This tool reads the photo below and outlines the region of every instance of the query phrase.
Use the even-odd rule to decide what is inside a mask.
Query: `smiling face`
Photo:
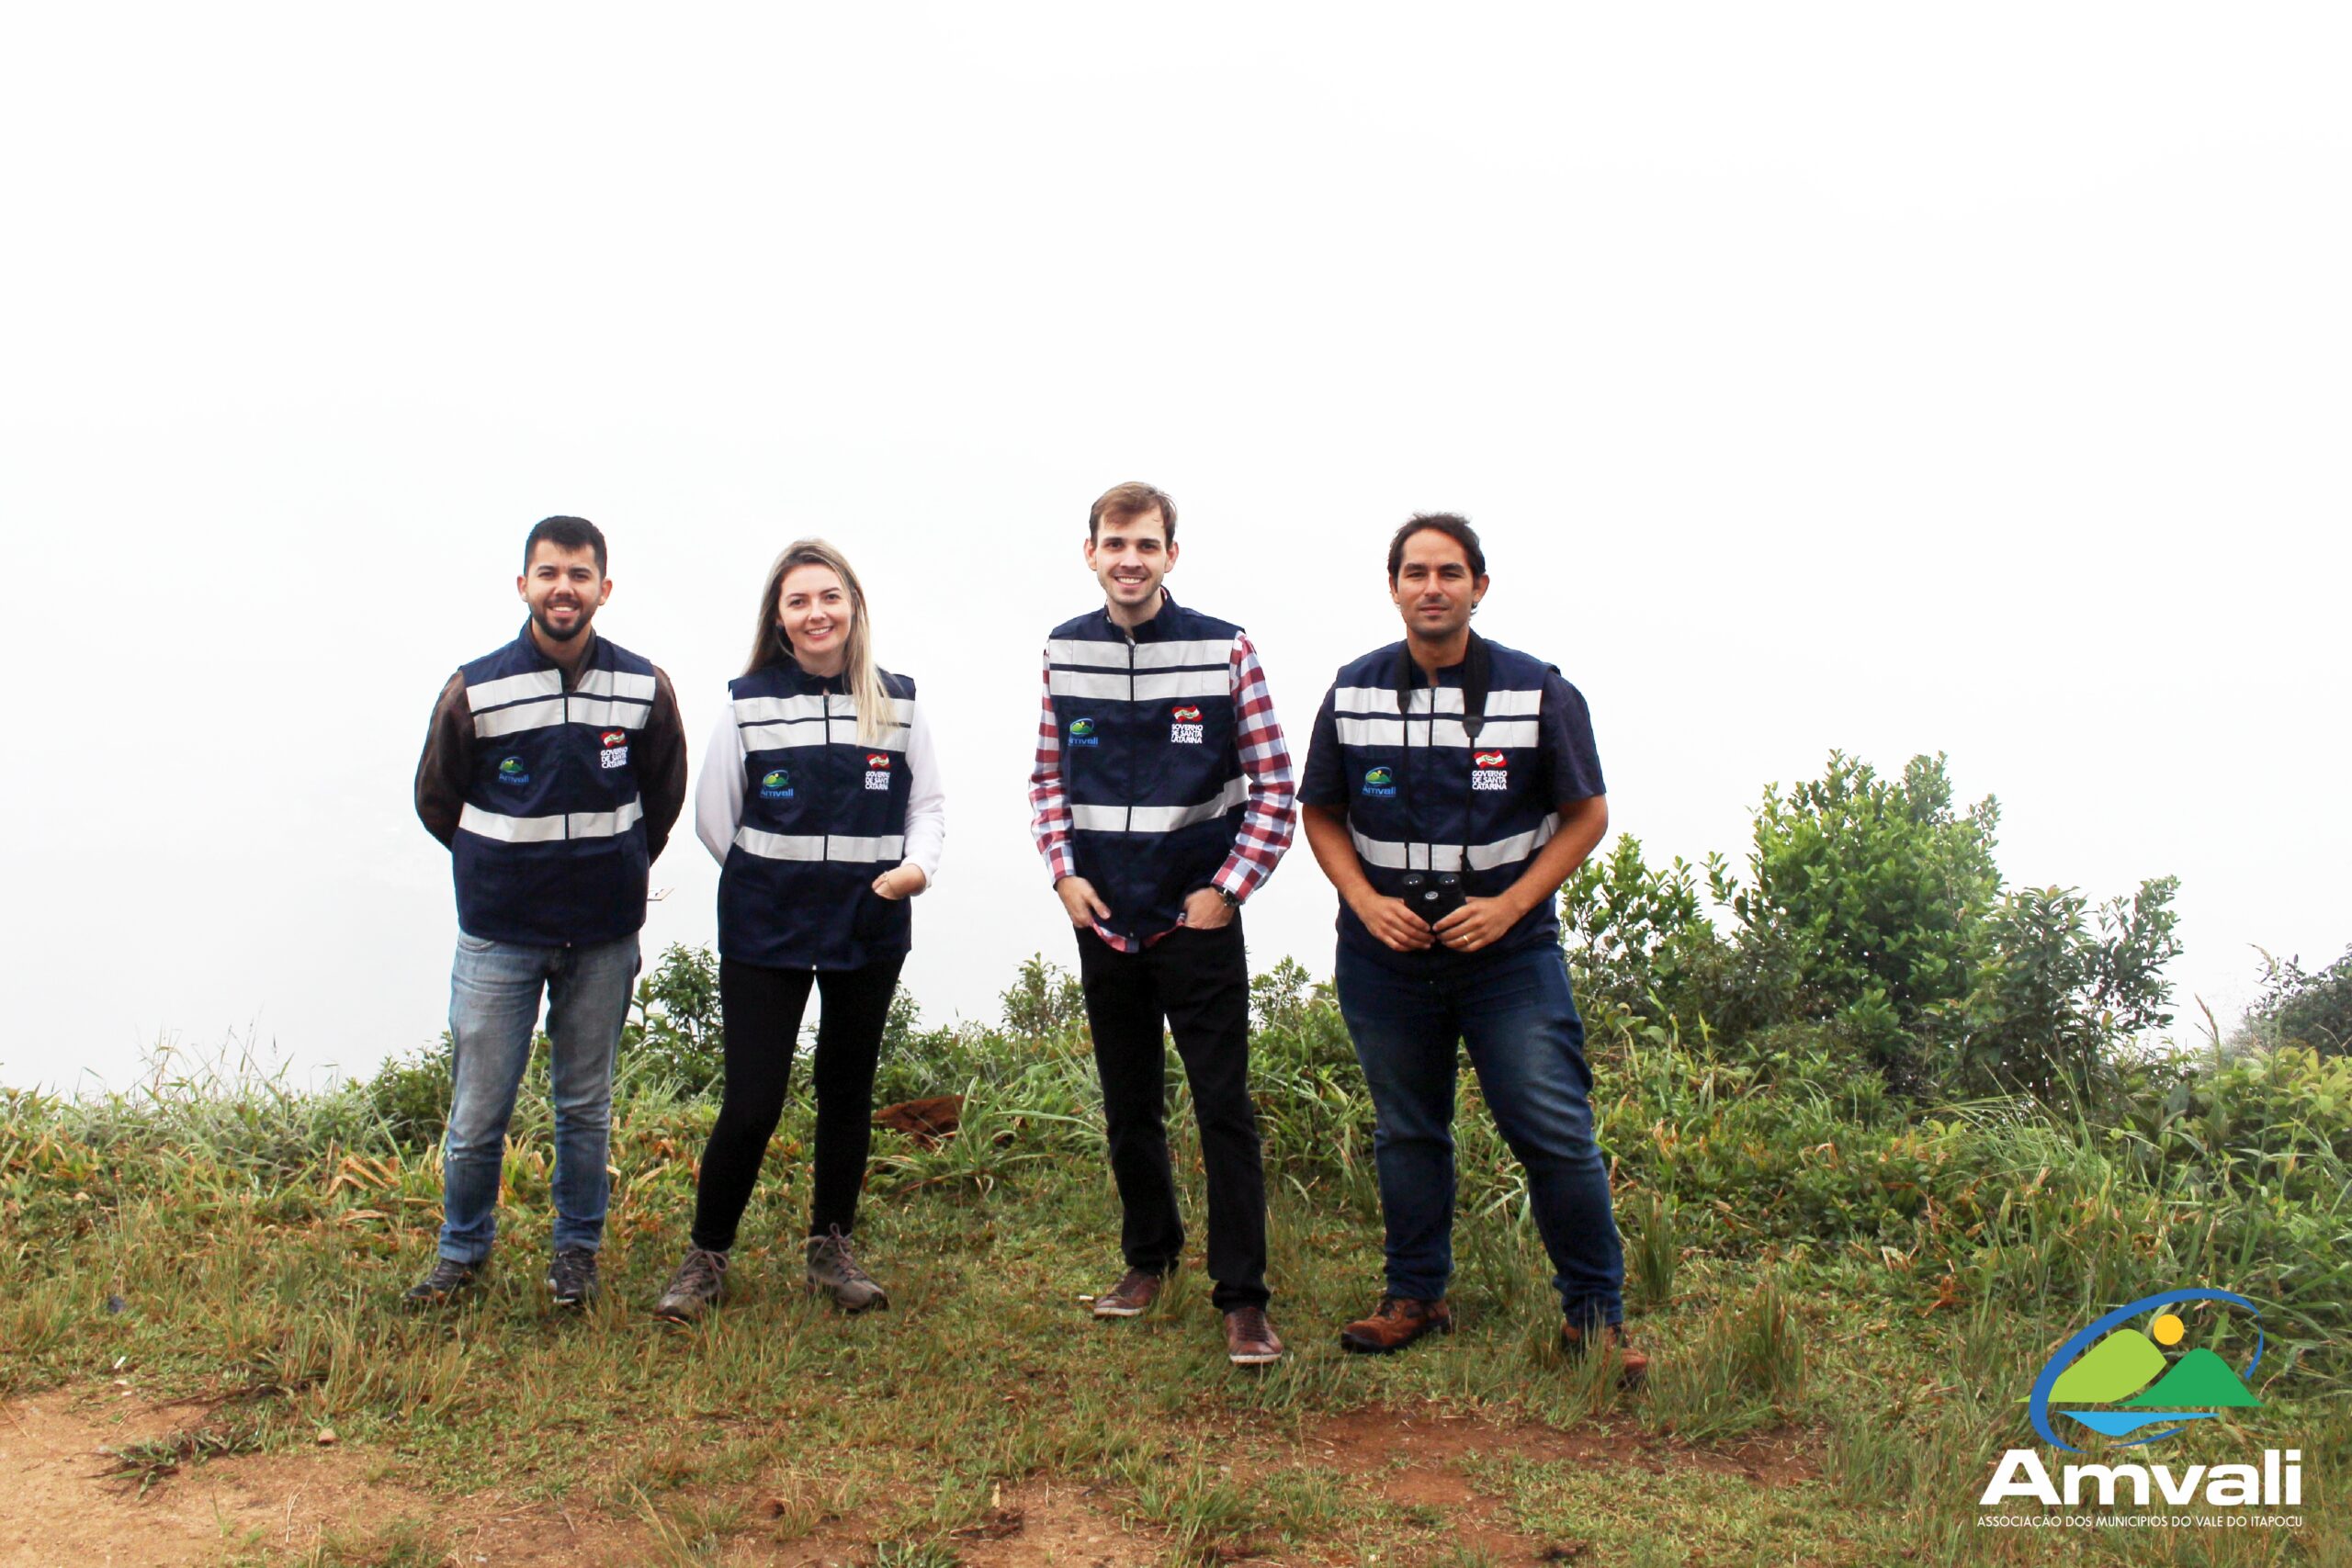
[[[846,656],[846,644],[854,621],[854,601],[837,573],[829,566],[810,562],[791,568],[779,581],[775,611],[777,624],[799,665],[813,674],[839,673]]]
[[[599,570],[593,546],[569,549],[544,538],[534,546],[524,573],[517,580],[517,592],[528,609],[532,624],[544,641],[557,646],[572,643],[589,626],[595,612],[608,599],[612,584]]]
[[[1442,530],[1431,528],[1418,531],[1405,540],[1396,577],[1392,581],[1392,595],[1410,637],[1441,644],[1465,633],[1473,610],[1488,588],[1488,578],[1473,574],[1464,546]]]
[[[1114,618],[1148,619],[1157,609],[1161,582],[1177,559],[1178,547],[1168,541],[1162,514],[1156,507],[1130,516],[1103,516],[1095,536],[1088,540],[1084,549],[1085,564],[1099,579]]]

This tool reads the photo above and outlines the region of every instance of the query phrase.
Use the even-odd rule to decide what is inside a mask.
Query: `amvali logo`
[[[2072,1337],[2044,1363],[2026,1401],[2034,1432],[2047,1444],[2071,1454],[2083,1452],[2065,1438],[2095,1433],[2114,1447],[2133,1448],[2160,1442],[2202,1422],[2218,1420],[2222,1410],[2261,1406],[2250,1384],[2266,1346],[2255,1303],[2241,1295],[2210,1287],[2187,1287],[2158,1292],[2103,1314]],[[1979,1502],[1989,1508],[2010,1499],[2030,1499],[2047,1507],[2114,1506],[2123,1494],[2135,1505],[2202,1503],[2206,1507],[2293,1506],[2301,1503],[2301,1450],[2265,1449],[2257,1464],[2064,1464],[2056,1479],[2035,1450],[2006,1450]],[[2236,1342],[2250,1329],[2253,1346],[2245,1366],[2233,1367],[2208,1344],[2166,1355],[2188,1339],[2188,1325],[2172,1305],[2195,1302],[2243,1308]],[[2154,1310],[2144,1330],[2132,1320]],[[2064,1437],[2052,1417],[2067,1418]]]

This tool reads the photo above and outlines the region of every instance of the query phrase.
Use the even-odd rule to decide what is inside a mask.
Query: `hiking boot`
[[[1343,1326],[1340,1337],[1344,1350],[1366,1354],[1387,1354],[1399,1350],[1430,1332],[1450,1333],[1453,1327],[1452,1314],[1444,1300],[1426,1301],[1385,1294],[1372,1314]]]
[[[1265,1366],[1279,1360],[1283,1353],[1283,1346],[1269,1320],[1263,1306],[1239,1307],[1223,1314],[1229,1360],[1237,1366]]]
[[[406,1291],[401,1298],[403,1304],[414,1308],[437,1306],[448,1303],[471,1292],[487,1272],[487,1259],[478,1263],[468,1263],[445,1258],[436,1258],[433,1268],[424,1278]]]
[[[594,1251],[582,1247],[567,1247],[556,1252],[550,1261],[545,1282],[557,1307],[580,1307],[593,1303],[599,1291],[597,1258]]]
[[[829,1294],[836,1304],[849,1313],[888,1308],[888,1293],[855,1262],[848,1238],[835,1226],[825,1235],[808,1238],[807,1280],[810,1291]]]
[[[691,1324],[724,1300],[728,1253],[690,1246],[652,1311],[655,1317],[678,1324]]]
[[[1138,1316],[1148,1310],[1161,1292],[1166,1280],[1165,1274],[1130,1268],[1109,1292],[1096,1297],[1092,1304],[1092,1314],[1098,1318],[1125,1318]]]
[[[1649,1357],[1633,1348],[1622,1325],[1607,1325],[1599,1328],[1597,1336],[1574,1325],[1564,1325],[1561,1337],[1564,1350],[1573,1359],[1579,1359],[1590,1351],[1596,1338],[1604,1355],[1613,1357],[1618,1364],[1618,1382],[1626,1388],[1637,1386],[1645,1381],[1649,1365]]]

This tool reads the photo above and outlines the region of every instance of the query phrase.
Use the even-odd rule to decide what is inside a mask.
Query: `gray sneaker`
[[[808,1238],[807,1280],[811,1291],[830,1294],[834,1303],[847,1312],[855,1313],[889,1306],[885,1290],[855,1262],[848,1238],[836,1227],[824,1236]]]
[[[690,1247],[652,1311],[656,1317],[680,1324],[691,1324],[720,1303],[725,1295],[725,1277],[729,1263],[728,1253]]]

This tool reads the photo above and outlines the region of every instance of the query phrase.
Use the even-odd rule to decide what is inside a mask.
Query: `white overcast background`
[[[1100,598],[1078,559],[1086,502],[1114,480],[1148,479],[1182,504],[1177,596],[1251,628],[1298,755],[1335,666],[1398,633],[1381,571],[1387,532],[1416,508],[1465,512],[1489,545],[1488,634],[1554,660],[1590,699],[1616,829],[1659,855],[1746,854],[1755,801],[1847,749],[1887,769],[1940,749],[1965,795],[1997,795],[2007,876],[2102,897],[2181,875],[2180,1021],[2245,1005],[2265,948],[2324,961],[2347,943],[2344,600],[2352,389],[2352,22],[2335,6],[1110,7],[35,7],[0,22],[0,517],[6,528],[6,1010],[0,1082],[83,1089],[133,1081],[143,1051],[250,1046],[307,1082],[436,1040],[455,929],[446,855],[413,819],[410,780],[432,698],[449,669],[513,636],[520,539],[540,515],[575,512],[607,530],[616,590],[597,626],[673,674],[695,752],[745,649],[763,567],[795,535],[831,537],[865,574],[885,663],[921,682],[949,770],[949,842],[906,976],[930,1019],[989,1018],[1022,957],[1071,947],[1028,840],[1024,795],[1043,631]],[[1247,914],[1253,958],[1329,971],[1333,897],[1302,842]],[[715,869],[684,822],[660,864],[646,949],[712,939]]]

